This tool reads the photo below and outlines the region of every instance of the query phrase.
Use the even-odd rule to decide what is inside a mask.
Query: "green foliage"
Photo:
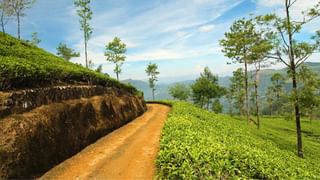
[[[115,65],[114,73],[115,72],[117,76],[117,80],[119,80],[119,74],[122,72],[121,67],[123,63],[125,60],[126,56],[124,55],[126,51],[126,44],[121,42],[121,39],[117,37],[115,37],[111,43],[110,41],[106,47],[105,55],[107,59],[107,61],[115,63],[116,67]]]
[[[5,26],[8,22],[9,21],[9,17],[13,15],[13,10],[10,6],[10,0],[0,0],[0,21],[2,29],[2,32],[5,33]]]
[[[303,121],[302,125],[306,133],[304,134],[306,159],[301,159],[294,155],[295,138],[295,124],[281,119],[262,119],[265,124],[262,129],[258,130],[247,125],[246,121],[233,118],[229,116],[211,113],[184,102],[166,102],[172,104],[172,109],[163,129],[160,144],[160,151],[157,158],[156,163],[158,175],[157,179],[262,179],[316,179],[320,178],[320,168],[319,164],[320,158],[319,149],[320,151],[319,133],[320,122],[314,122],[311,124]]]
[[[71,58],[75,57],[79,57],[80,55],[80,53],[78,52],[76,52],[72,49],[67,47],[67,45],[63,43],[59,43],[59,46],[55,49],[57,49],[57,55],[66,60],[66,61],[70,61]]]
[[[21,17],[24,17],[26,15],[25,12],[28,9],[32,7],[32,5],[37,1],[35,0],[9,0],[9,6],[12,11],[12,15],[17,17],[18,33],[18,37],[20,40],[20,25]]]
[[[30,44],[34,45],[35,46],[39,45],[39,44],[41,41],[41,39],[39,39],[38,34],[37,32],[33,32],[32,34],[32,38],[30,42]]]
[[[75,0],[74,3],[74,4],[78,9],[77,8],[77,13],[80,18],[79,22],[81,27],[82,32],[83,31],[84,38],[85,52],[85,56],[86,66],[88,69],[88,63],[87,50],[87,46],[89,39],[90,39],[93,32],[92,26],[91,28],[89,22],[92,18],[92,14],[93,14],[91,10],[90,5],[91,0]]]
[[[220,99],[215,99],[213,103],[212,104],[212,111],[216,113],[222,113],[223,109],[223,107],[219,100]]]
[[[299,95],[300,105],[304,114],[304,115],[308,115],[311,121],[313,119],[315,115],[314,111],[320,108],[320,97],[319,99],[320,92],[320,79],[317,74],[311,71],[307,66],[303,65],[302,65],[298,73],[298,79],[302,82],[298,89]]]
[[[244,79],[245,79],[243,70],[244,69],[240,68],[233,72],[233,76],[230,79],[230,83],[229,90],[227,95],[230,106],[231,109],[233,105],[238,111],[238,115],[239,114],[243,115],[244,113],[245,94],[245,86]]]
[[[109,86],[123,88],[131,92],[136,93],[137,91],[134,87],[125,85],[100,73],[87,69],[83,67],[64,60],[32,45],[26,42],[18,40],[8,35],[5,37],[0,35],[0,90],[7,90],[17,88],[37,87],[42,86],[60,83],[84,84],[89,82],[95,85]]]
[[[267,101],[269,105],[269,109],[270,115],[274,114],[278,114],[283,110],[284,104],[285,103],[287,98],[285,95],[284,89],[285,81],[286,80],[284,76],[283,75],[279,73],[276,73],[272,75],[271,79],[270,79],[272,84],[268,89],[265,95],[266,95]]]
[[[156,89],[155,88],[155,83],[157,80],[157,75],[161,72],[158,72],[158,68],[157,64],[153,63],[149,63],[145,71],[149,77],[149,86],[152,90],[153,101],[154,99],[155,101],[155,97],[154,93]]]
[[[190,95],[190,87],[184,84],[178,83],[174,85],[169,88],[169,94],[175,99],[186,101],[187,101]]]
[[[193,100],[195,104],[199,105],[202,109],[206,104],[208,110],[212,99],[219,98],[225,94],[225,90],[224,88],[219,86],[218,81],[218,76],[213,75],[209,68],[205,66],[204,71],[196,81],[195,83],[191,85],[192,95]]]

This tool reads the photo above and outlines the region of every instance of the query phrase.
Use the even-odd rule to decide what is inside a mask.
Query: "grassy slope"
[[[64,60],[24,41],[21,41],[9,35],[4,36],[1,32],[0,34],[0,91],[19,88],[24,88],[49,85],[60,83],[64,83],[81,84],[89,82],[96,85],[113,86],[128,89],[126,90],[136,92],[134,87],[122,84],[117,81],[102,74]]]
[[[239,119],[232,118],[226,115],[217,115],[198,108],[190,104],[179,102],[170,102],[173,106],[172,110],[166,123],[162,135],[159,154],[157,160],[158,178],[163,179],[210,179],[234,177],[253,178],[264,178],[271,179],[278,178],[282,179],[295,178],[320,178],[320,142],[319,138],[320,132],[320,122],[303,122],[304,138],[305,159],[299,159],[295,153],[295,139],[294,122],[277,119],[263,119],[262,128],[259,132],[252,126],[247,126],[246,122]]]

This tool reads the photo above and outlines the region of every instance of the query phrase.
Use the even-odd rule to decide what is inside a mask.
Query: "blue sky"
[[[214,72],[220,76],[230,75],[239,65],[226,65],[228,60],[221,52],[219,41],[235,20],[246,16],[250,13],[263,14],[270,12],[282,13],[281,5],[284,0],[103,0],[92,0],[91,6],[93,11],[93,18],[90,24],[93,28],[93,35],[89,42],[89,58],[93,60],[96,66],[103,64],[104,71],[114,77],[113,65],[105,61],[104,53],[105,45],[116,36],[120,37],[127,45],[128,49],[126,54],[127,58],[119,79],[146,79],[145,68],[150,61],[158,64],[160,73],[160,80],[163,82],[195,79],[206,65]],[[75,8],[72,0],[37,0],[36,4],[28,11],[22,22],[22,39],[30,39],[32,32],[37,32],[42,42],[38,46],[55,54],[58,43],[62,42],[75,49],[81,53],[81,57],[71,60],[77,63],[84,63],[83,40]],[[316,0],[298,0],[296,5],[293,9],[293,16],[299,18],[299,12],[315,4]],[[320,22],[318,18],[304,30],[301,37],[307,37],[319,27]],[[16,25],[13,19],[6,27],[10,34],[16,35]],[[311,61],[320,62],[318,53],[310,58]],[[280,68],[282,65],[277,65],[273,68]]]

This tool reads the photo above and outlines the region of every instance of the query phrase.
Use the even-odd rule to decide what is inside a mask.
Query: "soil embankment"
[[[18,114],[11,114],[0,120],[0,179],[15,178],[32,178],[40,175],[47,171],[51,168],[80,151],[84,148],[107,134],[129,122],[142,114],[146,111],[146,105],[142,97],[140,97],[126,91],[108,90],[106,94],[100,94],[95,96],[96,88],[92,90],[84,89],[64,88],[62,94],[53,98],[43,95],[47,92],[39,93],[39,96],[33,96],[34,91],[26,92],[27,97],[25,102],[33,102],[37,108]],[[39,101],[46,102],[47,105],[39,106]],[[87,93],[82,93],[85,97],[77,97],[82,91]],[[18,93],[17,99],[24,97]],[[13,103],[15,108],[21,105]],[[15,99],[11,95],[9,99]],[[63,101],[58,100],[61,96]],[[47,97],[45,99],[38,97]],[[34,100],[29,97],[34,97]]]
[[[41,179],[117,179],[121,180],[126,179],[153,179],[155,171],[155,159],[158,153],[161,130],[170,108],[167,106],[156,104],[149,104],[147,112],[138,118],[97,141],[97,142],[89,146],[76,155],[57,166],[45,174]]]

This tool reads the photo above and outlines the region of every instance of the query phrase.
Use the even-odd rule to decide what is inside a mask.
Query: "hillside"
[[[160,151],[157,160],[158,175],[159,179],[231,179],[235,178],[248,179],[316,179],[320,178],[320,167],[319,163],[320,159],[320,122],[314,122],[302,121],[305,159],[300,159],[295,153],[295,125],[294,121],[288,121],[281,119],[262,119],[262,129],[258,130],[253,125],[248,126],[245,120],[224,115],[215,114],[196,107],[188,103],[178,102],[166,102],[172,105],[172,109],[166,122],[162,134],[160,145]]]
[[[64,60],[24,41],[19,40],[8,35],[0,34],[0,154],[0,179],[34,179],[56,165],[77,153],[87,146],[116,129],[126,124],[144,113],[147,109],[143,96],[134,87],[119,82],[104,75]]]
[[[285,69],[278,69],[280,70],[272,69],[266,69],[261,71],[260,78],[260,85],[259,90],[260,94],[264,94],[267,90],[267,88],[271,85],[271,81],[270,80],[273,74],[278,73],[284,74],[285,78],[287,76],[286,71]],[[160,83],[156,85],[156,99],[160,100],[165,99],[172,99],[172,98],[169,94],[168,89],[176,83],[181,83],[185,84],[190,85],[194,83],[194,80],[180,81],[177,79],[175,83]],[[131,79],[123,81],[123,82],[131,84],[139,90],[143,92],[144,92],[145,97],[147,100],[151,100],[152,98],[151,92],[147,82],[139,80],[134,80]],[[314,71],[319,73],[320,75],[320,63],[312,62],[309,62],[305,63],[308,67]],[[224,87],[228,87],[230,82],[229,80],[230,78],[229,76],[225,76],[223,77],[219,77],[219,84]],[[287,89],[291,88],[290,84],[289,82],[286,86],[286,90]],[[226,102],[224,105],[227,106]]]
[[[137,90],[131,86],[122,84],[113,79],[102,74],[64,60],[24,41],[21,41],[9,35],[4,36],[1,32],[0,34],[0,91],[3,90],[18,89],[34,87],[40,87],[52,85],[71,84],[90,84],[123,88],[134,92]]]

